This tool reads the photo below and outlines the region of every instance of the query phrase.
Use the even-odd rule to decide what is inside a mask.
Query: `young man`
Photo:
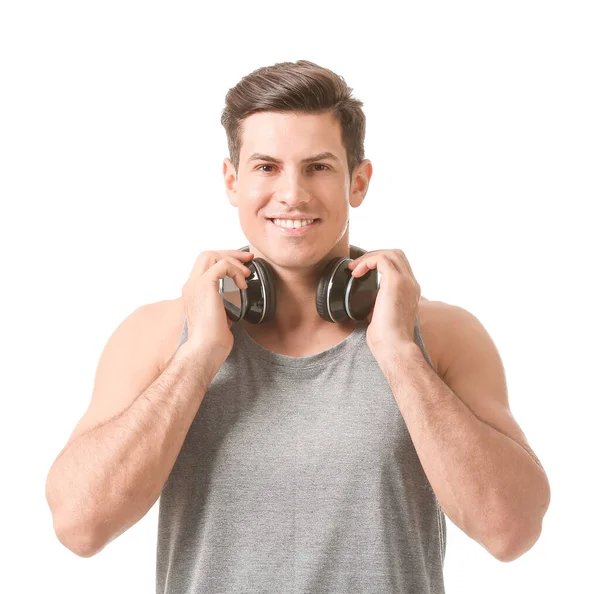
[[[179,298],[146,305],[133,312],[114,332],[100,357],[91,404],[49,472],[46,490],[58,539],[79,556],[93,556],[140,519],[160,497],[157,563],[157,592],[444,592],[445,515],[498,559],[507,562],[526,552],[538,539],[551,494],[546,474],[509,410],[503,366],[495,346],[477,318],[460,307],[425,299],[401,249],[352,252],[348,233],[349,207],[358,208],[366,196],[373,165],[364,156],[365,115],[341,77],[309,61],[262,67],[228,91],[223,118],[231,155],[222,168],[229,201],[237,208],[249,251],[205,251],[199,256]],[[376,269],[382,278],[374,306],[366,320],[327,321],[316,308],[316,290],[332,258],[350,258],[353,278]],[[227,319],[218,283],[228,275],[240,290],[247,289],[251,261],[266,260],[273,271],[272,288],[277,304],[272,316],[259,324]]]

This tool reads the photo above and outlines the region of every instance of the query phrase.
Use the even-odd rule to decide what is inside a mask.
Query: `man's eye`
[[[323,168],[329,169],[329,166],[322,164],[313,164],[312,167],[325,167]],[[264,167],[273,167],[273,165],[262,165],[257,167],[257,169],[262,171]],[[321,170],[320,170],[318,171],[323,171]]]

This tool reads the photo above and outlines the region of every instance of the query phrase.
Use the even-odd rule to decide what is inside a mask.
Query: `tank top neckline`
[[[237,323],[232,326],[232,330],[235,334],[236,342],[239,340],[244,349],[254,357],[276,366],[297,369],[305,369],[322,366],[329,363],[347,353],[361,343],[368,326],[368,320],[357,321],[356,326],[350,334],[334,345],[317,353],[305,356],[296,357],[274,352],[257,343],[241,324]]]

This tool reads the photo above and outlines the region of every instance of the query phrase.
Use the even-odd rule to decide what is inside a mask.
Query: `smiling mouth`
[[[272,225],[274,229],[274,233],[282,236],[293,237],[305,237],[309,235],[320,223],[320,219],[314,219],[312,223],[297,227],[293,227],[282,226],[276,225],[273,219],[267,219]]]
[[[309,219],[305,219],[308,220],[312,220],[312,222],[306,225],[301,225],[297,227],[296,228],[293,224],[289,226],[276,225],[274,221],[277,219],[268,218],[267,220],[271,222],[276,226],[280,228],[287,229],[300,229],[306,226],[311,226],[320,221],[320,219],[319,218]],[[288,220],[290,220],[294,220],[290,219]]]

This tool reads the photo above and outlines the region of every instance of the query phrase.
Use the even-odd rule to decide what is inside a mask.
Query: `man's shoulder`
[[[446,303],[442,301],[432,301],[422,298],[419,307],[419,327],[423,340],[433,362],[437,374],[444,380],[452,363],[461,357],[461,353],[467,348],[475,348],[471,342],[460,339],[467,334],[472,335],[473,322],[480,324],[479,320],[470,312],[464,308],[457,305]]]

